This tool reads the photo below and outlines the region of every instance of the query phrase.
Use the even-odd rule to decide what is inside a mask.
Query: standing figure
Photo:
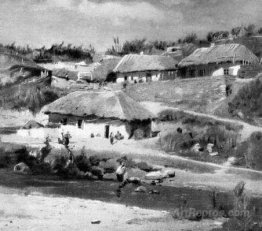
[[[117,191],[117,196],[120,197],[121,193],[121,189],[125,187],[129,182],[128,177],[126,166],[126,164],[123,160],[118,168],[117,167],[116,173],[117,179],[120,184],[119,185]]]
[[[112,131],[110,134],[110,138],[109,136],[110,140],[111,145],[115,144],[114,143],[114,135]]]

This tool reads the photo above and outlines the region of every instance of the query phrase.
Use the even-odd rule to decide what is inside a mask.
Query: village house
[[[147,82],[156,81],[162,80],[173,79],[177,77],[177,66],[178,62],[173,58],[168,56],[154,55],[146,55],[130,54],[124,56],[117,65],[114,69],[114,71],[116,74],[111,80],[111,81],[119,83],[126,81],[133,83]]]
[[[233,43],[216,45],[212,44],[209,48],[200,48],[196,50],[190,55],[182,60],[179,64],[179,73],[182,77],[186,78],[187,77],[216,76],[226,75],[237,76],[241,66],[244,66],[259,63],[259,60],[249,49],[242,45]]]
[[[49,64],[44,64],[43,66],[52,70],[53,70],[52,81],[53,85],[57,87],[66,87],[70,86],[70,84],[78,82],[79,83],[97,83],[104,82],[111,78],[110,76],[115,75],[113,70],[120,60],[122,58],[116,57],[108,57],[105,59],[100,60],[100,62],[95,62],[87,65],[84,61],[78,63],[68,62],[61,62]]]
[[[121,91],[78,91],[69,94],[46,106],[43,110],[44,113],[49,115],[49,122],[58,123],[62,123],[62,130],[69,131],[71,135],[78,137],[100,137],[109,138],[111,132],[115,135],[118,131],[123,135],[124,139],[134,138],[139,139],[151,136],[151,122],[154,117],[148,110]]]

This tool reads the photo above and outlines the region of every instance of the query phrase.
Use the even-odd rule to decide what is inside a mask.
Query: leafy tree
[[[197,40],[198,39],[196,34],[194,33],[190,33],[192,34],[189,34],[184,38],[183,43],[195,43]]]
[[[139,53],[144,51],[146,46],[146,40],[145,38],[143,39],[136,39],[131,41],[127,41],[123,44],[122,53],[124,54],[135,53]]]
[[[246,36],[251,36],[255,34],[255,25],[253,24],[249,24],[248,26],[244,28],[246,33]]]
[[[208,32],[207,37],[206,38],[208,42],[212,42],[213,40],[214,33],[212,32]]]
[[[233,29],[232,27],[231,33],[232,35],[238,37],[240,33],[242,28],[240,27],[234,27]]]

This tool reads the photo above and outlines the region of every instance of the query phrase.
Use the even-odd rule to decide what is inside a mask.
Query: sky
[[[175,41],[179,38],[193,32],[200,37],[204,37],[209,31],[224,30],[229,30],[233,27],[252,23],[262,28],[262,0],[0,0],[0,43],[10,43],[14,41],[20,45],[24,45],[28,44],[34,47],[49,46],[54,43],[61,43],[62,41],[86,47],[91,43],[97,51],[103,51],[112,46],[113,42],[113,37],[118,36],[122,43],[126,40],[145,38],[149,40],[153,40],[158,39],[170,41]]]

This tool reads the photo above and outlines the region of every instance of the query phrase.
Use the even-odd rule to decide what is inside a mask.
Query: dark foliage
[[[197,40],[197,35],[194,33],[188,35],[183,39],[183,43],[195,43]]]
[[[71,44],[65,45],[63,41],[61,44],[53,44],[49,49],[44,46],[43,47],[38,49],[34,49],[32,48],[28,45],[24,47],[22,46],[17,46],[14,41],[12,44],[8,44],[6,45],[0,44],[0,48],[2,48],[14,53],[30,57],[30,58],[34,59],[35,62],[44,62],[53,61],[56,59],[61,59],[65,61],[74,60],[84,59],[90,62],[92,62],[92,58],[95,53],[95,48],[91,45],[87,48],[83,48],[83,46],[74,46]]]
[[[236,115],[239,110],[243,113],[244,113],[245,117],[262,116],[262,103],[261,105],[262,99],[262,81],[259,79],[255,79],[257,80],[252,81],[239,90],[239,92],[229,104],[229,113]]]

